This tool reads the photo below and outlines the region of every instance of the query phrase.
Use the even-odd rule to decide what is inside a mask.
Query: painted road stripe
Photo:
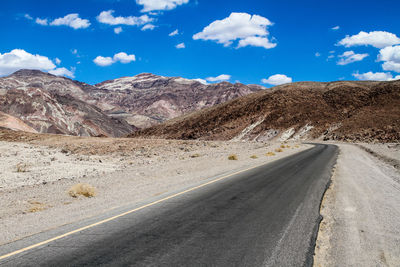
[[[83,227],[77,229],[55,237],[49,239],[32,245],[12,252],[4,255],[0,256],[0,261],[7,258],[38,247],[52,242],[60,239],[74,234],[84,230],[89,229],[94,227],[127,215],[143,209],[157,204],[176,197],[203,187],[216,182],[238,174],[257,168],[268,163],[262,163],[262,164],[239,171],[216,179],[194,187],[153,202],[131,210],[125,212],[115,216],[100,221]]]

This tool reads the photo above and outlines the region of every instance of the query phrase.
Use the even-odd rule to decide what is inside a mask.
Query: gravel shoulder
[[[286,144],[282,152],[276,152],[272,157],[265,154],[281,147],[281,143],[230,142],[180,141],[119,138],[82,138],[51,135],[17,134],[2,138],[0,133],[0,229],[0,245],[40,232],[97,215],[114,208],[136,203],[152,197],[181,189],[214,176],[272,161],[309,148],[312,145],[298,144]],[[80,197],[73,198],[66,192],[76,183],[88,183],[96,188],[96,196],[91,198]],[[235,154],[239,160],[227,160],[230,154]]]
[[[400,173],[393,166],[383,162],[357,146],[348,144],[339,144],[340,152],[330,188],[326,191],[321,207],[321,213],[323,217],[317,239],[314,261],[315,266],[399,266],[400,262]],[[371,148],[377,150],[382,154],[391,155],[397,151],[385,151],[384,147],[370,145]]]

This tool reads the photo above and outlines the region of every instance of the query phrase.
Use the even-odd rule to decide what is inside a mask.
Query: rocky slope
[[[281,141],[292,139],[314,139],[358,141],[400,142],[400,81],[382,82],[360,82],[342,81],[329,83],[305,82],[296,83],[279,86],[236,99],[229,102],[183,116],[155,126],[131,134],[130,137],[157,137],[175,139],[237,140],[268,140],[277,139]]]
[[[110,117],[101,110],[111,108],[107,104],[93,98],[85,92],[90,86],[62,77],[55,76],[50,74],[35,70],[20,70],[9,76],[0,78],[0,112],[6,113],[0,119],[4,127],[8,127],[10,118],[15,118],[12,123],[21,125],[15,129],[33,129],[38,132],[65,134],[71,135],[94,136],[104,135],[107,136],[121,136],[129,133],[135,129],[125,121]]]
[[[107,113],[114,117],[121,117],[125,119],[130,123],[140,128],[144,128],[187,113],[225,102],[266,88],[256,85],[232,84],[227,82],[205,85],[197,81],[176,77],[167,77],[159,76],[148,73],[144,73],[131,77],[125,77],[96,84],[95,87],[88,87],[83,89],[93,98],[109,105]]]

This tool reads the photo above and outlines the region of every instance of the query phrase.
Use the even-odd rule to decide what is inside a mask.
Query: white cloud
[[[68,70],[65,68],[56,68],[56,65],[48,57],[44,56],[31,54],[21,49],[15,49],[7,53],[0,54],[0,76],[8,75],[20,69],[35,69],[37,70],[46,71],[55,75],[66,76],[74,78],[74,69]],[[58,65],[62,62],[57,57],[55,60]]]
[[[381,49],[378,56],[378,61],[384,61],[384,62],[381,67],[385,70],[390,71],[400,72],[400,45],[396,46],[391,46]]]
[[[345,38],[337,43],[346,47],[357,46],[365,46],[370,45],[376,48],[382,48],[393,45],[400,44],[400,39],[394,34],[389,32],[383,31],[373,31],[368,33],[361,31],[360,33],[351,36],[347,35]]]
[[[7,53],[0,54],[0,76],[8,75],[20,69],[33,69],[47,71],[51,70],[56,68],[55,64],[47,57],[36,54],[36,55],[31,54],[21,49],[15,49]]]
[[[205,85],[207,85],[208,84],[206,80],[204,79],[199,78],[195,79],[192,79],[199,82]]]
[[[33,20],[33,17],[28,14],[25,14],[24,17],[29,20]]]
[[[140,12],[160,11],[165,10],[171,10],[176,8],[177,6],[185,4],[189,2],[189,0],[136,0],[136,3],[143,6],[143,8]]]
[[[222,74],[216,77],[209,77],[205,79],[210,82],[215,82],[226,81],[230,80],[231,76],[226,74]]]
[[[116,54],[112,57],[109,57],[97,56],[93,61],[96,65],[104,67],[104,66],[108,66],[118,62],[125,64],[129,63],[133,61],[136,61],[136,58],[134,54],[128,55],[128,54],[124,52],[121,52]]]
[[[120,53],[115,54],[113,58],[114,62],[118,61],[124,64],[131,63],[129,62],[136,61],[136,57],[133,54],[129,55],[128,54],[124,52],[120,52]]]
[[[175,46],[177,49],[181,49],[185,48],[185,44],[184,43],[180,43]]]
[[[50,70],[49,73],[50,73],[57,76],[66,76],[71,78],[75,78],[74,73],[74,69],[70,70],[67,69],[63,67],[61,68],[57,68],[53,70]]]
[[[339,61],[336,63],[339,65],[346,65],[354,62],[361,61],[366,57],[367,57],[370,55],[366,53],[364,54],[357,54],[353,52],[355,51],[346,51],[341,55],[337,56],[339,57]]]
[[[393,80],[393,77],[391,73],[387,72],[378,72],[374,73],[370,71],[370,72],[359,74],[361,73],[354,73],[353,76],[359,80],[367,80],[384,81],[388,81]],[[398,78],[398,76],[395,77]]]
[[[123,31],[122,27],[117,27],[115,28],[114,29],[114,33],[117,34],[121,33]]]
[[[239,40],[238,47],[238,48],[248,46],[264,47],[265,49],[269,49],[273,48],[278,44],[274,43],[271,43],[268,38],[253,36],[243,39]]]
[[[316,52],[315,55],[315,57],[320,57],[322,55],[318,52]]]
[[[335,30],[335,31],[340,29],[340,26],[334,26],[336,27],[332,27],[331,30]]]
[[[385,70],[390,71],[400,72],[400,63],[393,62],[391,61],[387,61],[389,62],[385,62],[382,64],[382,68]]]
[[[77,29],[86,28],[90,26],[91,25],[89,21],[90,20],[80,18],[79,15],[80,14],[74,13],[66,15],[66,16],[55,19],[50,23],[50,25],[55,26],[63,26],[61,25],[72,27],[70,28]]]
[[[48,21],[49,20],[45,19],[36,18],[35,23],[36,23],[43,26],[47,26],[48,25]]]
[[[217,20],[208,25],[200,32],[192,36],[194,40],[211,40],[224,45],[225,46],[231,45],[235,40],[239,40],[238,48],[250,45],[255,46],[263,47],[267,49],[275,47],[277,43],[272,43],[268,38],[269,33],[267,27],[274,24],[266,18],[261,16],[244,13],[231,13],[230,16],[222,20]]]
[[[176,30],[175,30],[168,35],[171,37],[179,34],[179,32],[177,28]]]
[[[109,57],[97,56],[93,61],[96,65],[101,66],[108,66],[114,63],[114,62],[113,58]]]
[[[292,82],[292,78],[287,76],[283,74],[276,74],[271,76],[267,79],[265,79],[265,78],[261,80],[262,83],[274,85],[279,85],[283,84],[290,83]]]
[[[143,31],[149,30],[153,30],[156,26],[152,24],[148,24],[144,25],[141,29]]]
[[[58,66],[61,62],[62,61],[58,58],[55,58],[55,61]]]
[[[143,15],[139,17],[131,16],[124,17],[120,16],[116,17],[113,16],[114,10],[109,10],[107,11],[103,11],[95,18],[101,23],[111,25],[143,25],[147,23],[151,22],[155,19],[149,17],[148,15]]]

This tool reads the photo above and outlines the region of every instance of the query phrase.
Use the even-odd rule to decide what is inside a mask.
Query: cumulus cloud
[[[143,25],[147,23],[151,22],[155,19],[149,17],[148,15],[143,15],[139,17],[133,16],[121,17],[123,16],[114,17],[113,12],[114,14],[114,10],[109,10],[107,11],[103,11],[95,18],[101,23],[111,25],[132,25],[130,26],[137,25]]]
[[[112,57],[109,57],[97,56],[93,61],[96,65],[104,67],[104,66],[108,66],[118,62],[125,64],[129,63],[133,61],[136,61],[136,58],[134,54],[128,55],[128,54],[124,52],[121,52],[116,54]]]
[[[315,55],[315,57],[320,57],[322,55],[318,52],[316,52]]]
[[[230,80],[231,76],[226,74],[222,74],[216,77],[210,77],[206,78],[207,81],[212,82],[217,82],[226,81]]]
[[[265,78],[261,80],[262,83],[274,85],[279,85],[283,84],[290,83],[292,82],[292,78],[287,76],[283,74],[276,74],[271,76],[267,79],[265,79]]]
[[[391,71],[400,72],[400,45],[396,45],[398,46],[392,46],[386,47],[380,50],[379,53],[378,57],[378,61],[384,61],[383,65],[382,63],[382,67],[384,70]]]
[[[176,30],[175,30],[168,35],[171,37],[179,34],[179,32],[177,28]]]
[[[28,14],[25,14],[24,17],[29,20],[33,20],[33,17]]]
[[[48,21],[49,20],[45,19],[36,18],[35,23],[36,23],[43,26],[47,26],[48,25]]]
[[[181,49],[185,48],[185,44],[184,43],[180,43],[175,46],[177,49]]]
[[[336,63],[339,65],[346,65],[354,62],[361,61],[366,57],[370,55],[366,53],[364,54],[357,54],[353,52],[355,51],[346,51],[341,55],[337,56],[339,57],[339,61]]]
[[[91,24],[90,24],[89,20],[80,18],[79,15],[80,14],[74,13],[70,14],[69,14],[63,17],[58,18],[53,20],[49,25],[56,26],[60,26],[65,25],[63,26],[68,26],[74,29],[88,28]]]
[[[123,31],[122,27],[117,27],[115,28],[114,29],[114,33],[117,34],[121,33]]]
[[[388,72],[378,72],[374,73],[370,71],[371,72],[363,73],[354,73],[353,76],[359,80],[367,80],[384,81],[388,81],[400,78],[400,75],[393,78],[392,74]]]
[[[274,24],[266,18],[261,16],[244,13],[231,13],[230,16],[222,20],[217,20],[208,25],[200,32],[192,36],[194,40],[211,40],[224,45],[225,46],[230,46],[235,40],[239,40],[237,48],[248,46],[256,46],[268,49],[275,47],[277,43],[272,43],[268,38],[269,34],[267,27]]]
[[[199,78],[195,79],[192,79],[199,82],[205,85],[207,85],[208,84],[206,80],[204,79]]]
[[[55,58],[55,62],[58,66],[61,62],[62,61],[58,58]]]
[[[121,52],[114,55],[113,59],[115,62],[118,61],[124,64],[131,63],[129,62],[136,61],[136,57],[133,54],[129,55],[128,54],[124,52]]]
[[[144,25],[141,29],[143,31],[149,30],[153,30],[156,26],[152,24],[148,24]]]
[[[21,49],[15,49],[7,53],[0,54],[0,76],[8,75],[20,69],[33,69],[47,71],[51,70],[56,68],[55,64],[47,57],[36,54],[36,55],[31,54]]]
[[[336,27],[333,27],[330,29],[335,31],[340,29],[340,26],[334,26]]]
[[[72,78],[75,78],[74,73],[74,69],[69,70],[63,67],[61,68],[57,68],[53,70],[47,71],[50,73],[57,76],[64,76]]]
[[[144,6],[141,12],[146,12],[157,11],[170,10],[175,9],[177,6],[185,4],[189,2],[189,0],[136,0],[136,4]]]
[[[343,39],[338,42],[338,45],[342,45],[346,47],[359,46],[366,46],[370,45],[376,48],[382,48],[393,45],[400,44],[400,39],[394,34],[389,32],[383,31],[373,31],[369,33],[362,31],[355,35],[350,36],[348,35]]]
[[[34,69],[48,72],[56,75],[65,76],[69,77],[74,78],[74,69],[69,70],[65,68],[56,68],[56,65],[48,57],[36,54],[36,55],[29,53],[22,49],[15,49],[7,53],[0,54],[0,76],[8,75],[20,69]],[[57,57],[54,61],[58,64],[62,63]]]

